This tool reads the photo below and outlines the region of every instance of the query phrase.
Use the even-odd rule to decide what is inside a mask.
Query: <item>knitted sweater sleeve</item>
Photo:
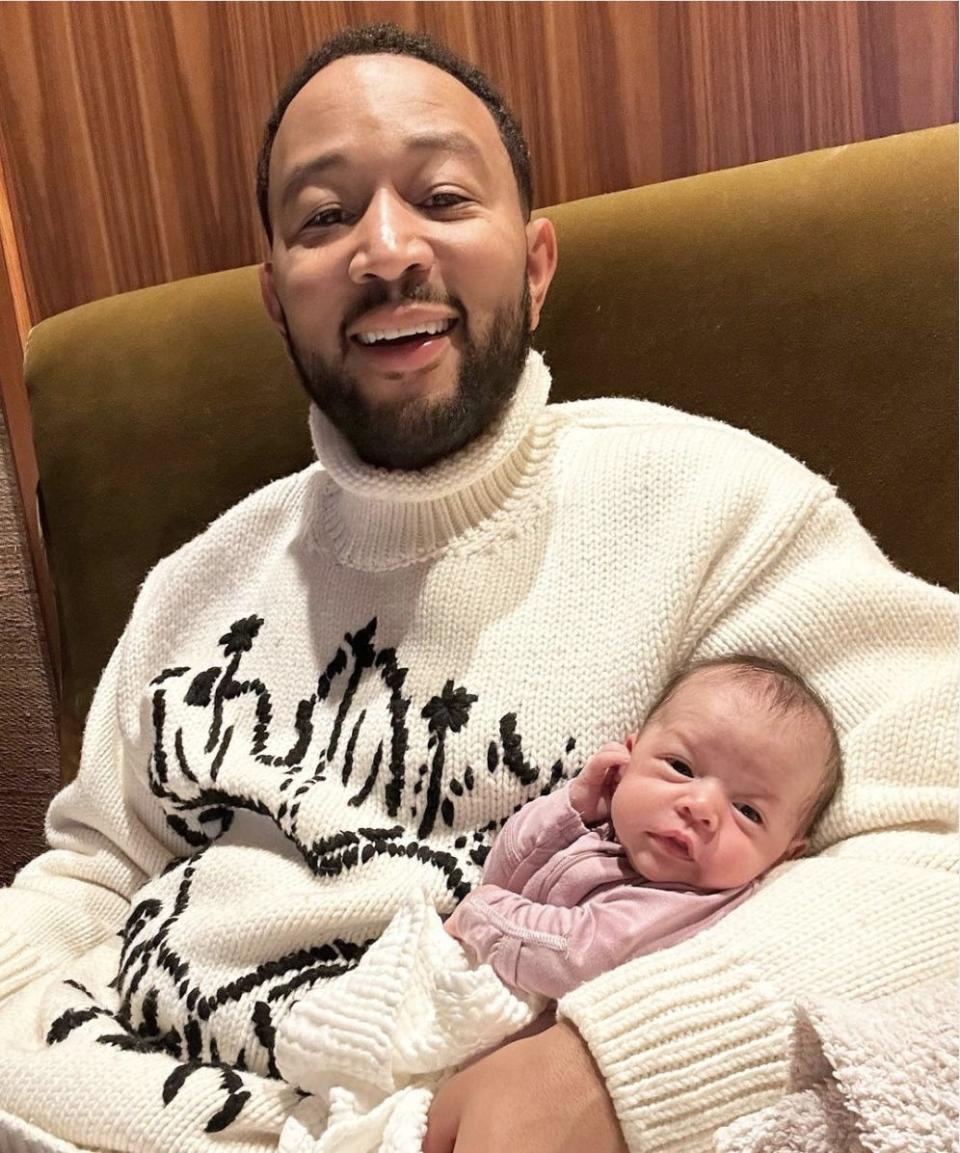
[[[53,848],[22,869],[12,887],[0,891],[0,1000],[92,950],[118,933],[129,913],[131,897],[149,875],[160,870],[170,856],[133,811],[124,781],[125,751],[117,715],[124,646],[121,639],[101,679],[87,721],[81,770],[76,780],[56,797],[47,816],[47,836]]]
[[[82,1149],[121,1150],[163,1149],[170,1153],[197,1153],[214,1148],[229,1153],[276,1147],[280,1132],[300,1101],[295,1091],[279,1080],[160,1052],[141,1053],[118,1009],[116,978],[122,931],[143,881],[160,873],[178,850],[165,831],[160,808],[151,794],[137,738],[138,727],[149,721],[149,694],[144,699],[131,687],[142,680],[140,650],[146,642],[135,615],[102,676],[86,724],[80,774],[54,801],[47,816],[47,836],[52,848],[20,871],[11,887],[0,891],[0,1147],[6,1153],[68,1153]],[[137,604],[149,606],[150,581]]]
[[[809,998],[829,996],[867,1001],[954,971],[957,956],[956,813],[956,598],[892,568],[843,502],[831,495],[816,504],[798,526],[754,564],[719,565],[706,583],[683,654],[695,657],[742,651],[778,656],[796,667],[832,704],[844,749],[845,781],[815,840],[819,855],[783,865],[771,873],[755,895],[706,931],[668,950],[636,959],[569,993],[560,1003],[560,1012],[577,1026],[605,1077],[631,1153],[712,1148],[712,1134],[733,1119],[769,1105],[789,1089],[797,1005]]]

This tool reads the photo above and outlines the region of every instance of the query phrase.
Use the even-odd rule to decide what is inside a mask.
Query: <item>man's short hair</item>
[[[482,100],[492,115],[510,160],[516,181],[523,213],[528,219],[533,205],[533,188],[529,150],[520,126],[497,89],[480,70],[458,57],[442,44],[425,33],[407,31],[392,23],[381,23],[345,30],[327,41],[308,56],[286,84],[266,125],[257,165],[256,192],[261,219],[268,239],[272,244],[273,231],[269,213],[269,166],[274,140],[287,107],[308,81],[321,70],[338,59],[351,56],[382,54],[407,55],[435,66],[451,75]]]
[[[842,755],[840,742],[831,709],[821,695],[793,669],[782,661],[746,653],[733,653],[728,655],[689,662],[674,672],[648,710],[644,723],[648,723],[666,705],[683,683],[697,672],[714,669],[726,671],[734,679],[748,683],[756,690],[758,696],[774,715],[785,718],[811,712],[818,713],[828,727],[829,750],[820,784],[804,815],[804,833],[811,831],[820,819],[837,792],[842,778]]]

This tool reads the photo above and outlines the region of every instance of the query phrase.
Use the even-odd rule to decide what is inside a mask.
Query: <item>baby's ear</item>
[[[808,842],[806,837],[798,837],[792,841],[783,855],[782,860],[791,860],[796,859],[805,855],[808,848]]]
[[[630,733],[625,739],[624,744],[628,751],[632,753],[637,737],[637,733]]]

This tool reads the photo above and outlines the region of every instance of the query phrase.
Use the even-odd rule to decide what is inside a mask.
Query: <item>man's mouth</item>
[[[363,347],[393,347],[420,342],[445,335],[451,331],[457,322],[455,318],[447,318],[440,320],[427,322],[394,328],[374,329],[356,332],[350,339]]]
[[[391,324],[392,317],[371,317],[369,321],[356,324],[349,336],[349,345],[368,369],[394,377],[430,372],[438,366],[451,346],[451,334],[459,325],[458,317],[440,316],[417,318],[413,315],[404,321],[400,316]]]

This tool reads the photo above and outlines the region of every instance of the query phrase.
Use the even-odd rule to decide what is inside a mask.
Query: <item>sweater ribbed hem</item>
[[[644,1153],[691,1152],[709,1148],[709,1134],[736,1117],[767,1106],[779,1098],[788,1084],[793,1007],[778,997],[734,946],[704,945],[701,937],[655,954],[580,987],[560,1002],[560,1013],[578,1028],[603,1074],[630,1150]]]

